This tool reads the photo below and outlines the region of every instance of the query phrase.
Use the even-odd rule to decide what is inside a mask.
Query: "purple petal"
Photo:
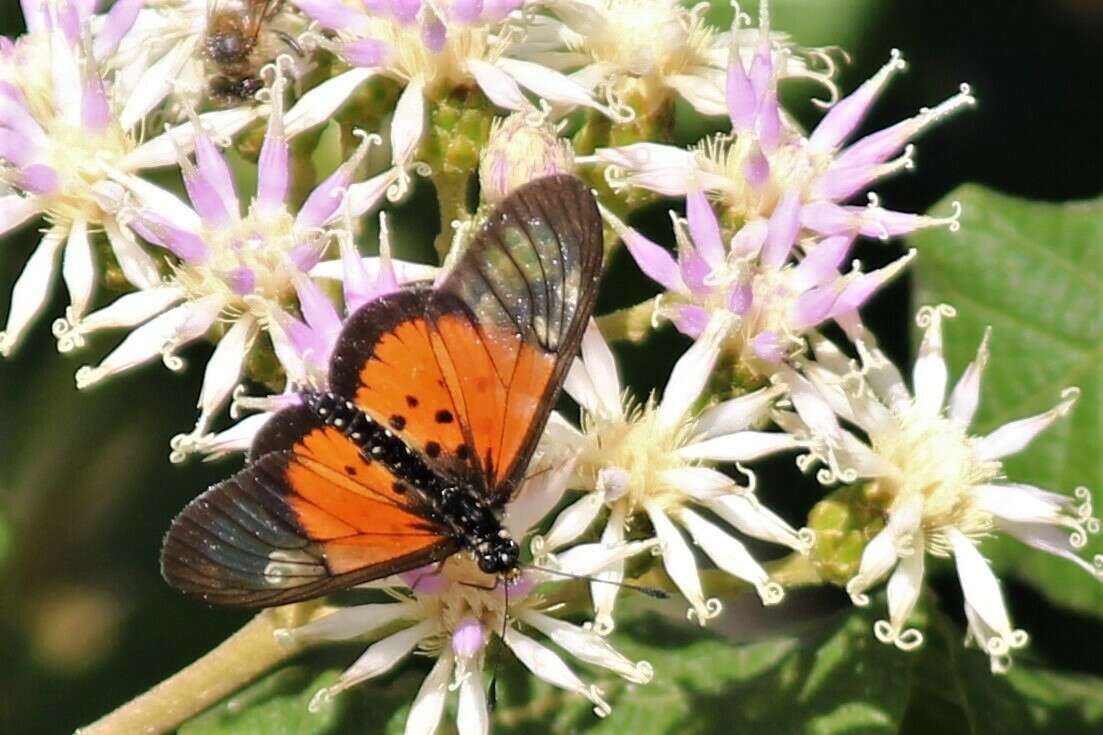
[[[409,25],[415,21],[423,3],[422,0],[391,0],[390,5],[391,13],[395,19],[404,24]]]
[[[373,67],[380,66],[391,56],[392,48],[389,44],[381,40],[368,38],[347,42],[340,45],[340,56],[352,65],[363,67]]]
[[[272,110],[258,162],[256,203],[261,210],[267,212],[275,212],[284,208],[289,181],[289,147],[283,127],[282,110]],[[277,89],[273,92],[283,92]]]
[[[470,659],[477,655],[487,643],[487,637],[481,625],[475,618],[468,617],[461,621],[456,627],[452,635],[452,648],[457,659]]]
[[[440,595],[449,588],[451,584],[439,571],[439,566],[435,564],[430,564],[403,573],[399,575],[411,590],[420,594],[433,595]]]
[[[620,233],[629,252],[643,273],[670,291],[682,292],[686,291],[686,284],[683,282],[679,266],[669,251],[633,230],[627,230]]]
[[[450,9],[451,18],[455,21],[464,24],[469,24],[478,21],[483,11],[483,0],[453,0]]]
[[[75,47],[80,44],[81,21],[76,4],[72,2],[58,3],[54,5],[54,10],[58,25],[61,29],[69,43]]]
[[[201,264],[209,258],[209,249],[200,236],[192,232],[174,226],[157,213],[146,210],[139,213],[138,217],[129,222],[129,227],[147,241],[169,250],[181,260],[190,264]]]
[[[83,98],[81,102],[82,124],[83,128],[89,132],[96,133],[104,131],[110,123],[112,118],[109,104],[101,78],[97,75],[93,75],[88,81],[84,89]]]
[[[22,168],[28,166],[35,158],[39,150],[23,136],[13,130],[5,128],[0,128],[0,158],[5,160],[17,167]]]
[[[768,231],[766,242],[762,255],[762,261],[766,266],[777,267],[786,261],[793,246],[800,228],[801,200],[801,195],[799,191],[788,191],[781,198],[769,220]]]
[[[759,188],[769,180],[771,169],[770,165],[760,146],[753,143],[743,166],[743,175],[745,180],[754,188]]]
[[[754,337],[751,342],[752,349],[759,358],[767,362],[774,363],[779,363],[785,356],[781,341],[776,333],[770,329],[762,332]]]
[[[729,294],[728,307],[731,312],[740,316],[745,316],[750,312],[753,305],[753,291],[749,282],[738,283],[733,285]]]
[[[229,224],[230,218],[220,195],[210,183],[193,168],[190,172],[185,172],[183,181],[190,200],[196,212],[205,223],[212,227],[221,228]]]
[[[852,234],[828,237],[811,248],[794,270],[795,285],[799,291],[826,284],[840,277],[839,267],[849,252],[854,239]]]
[[[683,334],[694,339],[700,336],[704,331],[709,322],[709,312],[701,306],[689,304],[684,304],[673,306],[671,320],[677,330]]]
[[[328,29],[348,32],[352,34],[363,33],[367,27],[365,14],[341,2],[333,0],[294,0],[294,4],[304,13]]]
[[[240,206],[237,195],[233,175],[229,166],[221,152],[210,137],[204,132],[200,132],[195,136],[196,156],[199,174],[211,185],[218,194],[227,213],[237,216],[240,212]]]
[[[846,208],[825,200],[808,203],[801,210],[800,217],[801,225],[822,235],[834,235],[857,232],[859,228],[861,209]]]
[[[343,275],[343,287],[346,311],[350,314],[354,313],[364,304],[380,295],[376,290],[350,237],[341,237],[340,246]]]
[[[365,136],[356,152],[313,191],[305,202],[296,219],[296,227],[307,229],[321,226],[327,222],[338,209],[360,165],[366,157],[371,138]]]
[[[776,149],[782,140],[782,125],[779,104],[776,91],[770,90],[764,97],[759,107],[758,120],[758,134],[761,145],[767,151],[772,151]]]
[[[713,270],[708,264],[695,250],[684,250],[680,255],[680,266],[683,282],[696,294],[708,294],[712,289],[706,282],[707,277]]]
[[[890,61],[870,79],[865,82],[854,92],[834,105],[809,137],[809,148],[815,151],[823,152],[836,150],[854,131],[863,120],[893,72],[905,67],[898,51],[894,50]]]
[[[297,269],[304,273],[308,272],[320,261],[322,253],[322,247],[316,242],[309,242],[297,245],[290,251],[289,256]]]
[[[814,326],[828,318],[839,295],[837,288],[832,284],[811,289],[800,296],[793,307],[792,321],[795,329],[802,331]]]
[[[94,46],[94,57],[102,59],[114,52],[122,40],[133,26],[143,5],[146,0],[117,0],[107,13],[102,26],[95,39]]]
[[[226,277],[226,281],[232,290],[237,294],[242,296],[252,294],[256,287],[256,273],[250,268],[242,266],[232,271]]]
[[[772,56],[768,36],[759,47],[752,61],[749,76],[756,102],[762,100],[769,88],[773,72]]]
[[[329,345],[334,345],[341,330],[341,320],[332,302],[313,281],[306,277],[296,278],[295,285],[303,315],[311,329],[323,339]]]
[[[525,0],[485,0],[484,5],[483,18],[484,22],[491,23],[497,22],[507,16],[512,12],[521,8],[524,4]]]
[[[813,186],[813,194],[818,197],[834,201],[842,201],[867,188],[880,173],[880,167],[874,166],[856,165],[843,167],[837,166],[832,166],[817,179]]]
[[[705,194],[701,190],[690,191],[687,197],[687,215],[689,231],[696,250],[710,266],[715,268],[723,263],[725,259],[725,251],[718,220]]]
[[[41,144],[48,140],[44,131],[30,113],[26,104],[25,99],[19,90],[6,82],[0,82],[0,124],[17,132],[29,140]]]
[[[731,249],[734,254],[741,258],[749,258],[757,256],[765,243],[768,232],[768,224],[765,220],[757,219],[746,222],[732,238]]]
[[[32,164],[19,171],[19,186],[28,192],[39,195],[50,195],[60,190],[60,174],[53,168],[45,164]]]
[[[422,41],[428,50],[435,54],[440,53],[443,49],[447,39],[447,28],[434,14],[424,21],[421,31],[421,35]]]
[[[732,127],[735,132],[741,132],[753,130],[757,107],[757,99],[750,79],[743,67],[738,51],[733,49],[727,73],[726,92],[726,100]]]

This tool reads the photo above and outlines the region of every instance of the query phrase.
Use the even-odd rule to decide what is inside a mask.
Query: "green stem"
[[[144,693],[99,720],[77,731],[77,735],[151,735],[173,731],[180,725],[251,681],[261,674],[297,654],[304,646],[278,642],[274,634],[277,629],[298,626],[334,611],[315,602],[311,602],[264,610],[233,635],[201,658]]]
[[[609,342],[624,340],[634,343],[642,342],[650,333],[652,329],[652,321],[655,310],[655,300],[651,299],[631,307],[625,308],[597,318],[597,323],[602,333]]]
[[[443,167],[440,171],[435,170],[432,179],[437,193],[440,221],[440,230],[434,242],[435,249],[442,264],[450,251],[454,234],[452,223],[457,220],[462,221],[469,219],[471,215],[467,208],[467,202],[470,173],[450,171]]]

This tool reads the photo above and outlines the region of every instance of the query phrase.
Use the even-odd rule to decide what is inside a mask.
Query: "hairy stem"
[[[299,626],[333,611],[317,602],[307,602],[262,611],[237,632],[204,656],[154,687],[97,721],[77,731],[77,735],[150,735],[173,731],[181,724],[245,685],[261,674],[298,653],[304,646],[278,643],[273,631],[282,628]]]
[[[652,329],[652,322],[655,311],[655,300],[651,299],[634,306],[625,308],[597,318],[597,323],[602,333],[609,342],[624,340],[634,343],[642,342],[650,333]]]

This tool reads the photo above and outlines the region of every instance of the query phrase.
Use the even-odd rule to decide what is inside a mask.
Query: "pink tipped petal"
[[[904,68],[905,64],[898,51],[893,50],[890,61],[871,78],[865,82],[852,94],[835,104],[812,133],[809,139],[809,149],[818,152],[828,152],[836,150],[854,131],[865,117],[874,102],[888,81],[895,72]]]
[[[224,228],[230,224],[230,213],[227,209],[219,191],[208,181],[193,168],[190,173],[185,172],[183,177],[185,188],[196,213],[207,226],[215,228]]]
[[[406,24],[410,24],[415,21],[424,1],[422,0],[390,0],[390,10],[394,18],[400,22]]]
[[[680,267],[669,251],[630,228],[613,215],[607,213],[606,219],[624,242],[629,252],[640,268],[645,274],[668,290],[686,294],[688,289],[682,278]]]
[[[726,103],[733,130],[738,133],[753,130],[757,106],[757,100],[751,80],[743,66],[740,56],[737,51],[733,49],[728,68],[726,82]]]
[[[225,158],[208,134],[204,132],[197,135],[195,141],[197,165],[200,176],[207,181],[217,193],[226,212],[235,217],[240,213],[240,205],[237,196],[233,174]]]
[[[443,50],[447,39],[447,28],[436,15],[431,15],[424,20],[421,31],[421,38],[424,45],[431,53],[438,54]]]
[[[247,295],[252,294],[256,287],[256,273],[250,268],[242,266],[231,271],[227,276],[226,280],[231,289],[238,295]]]
[[[731,242],[731,252],[741,258],[752,258],[758,255],[766,241],[769,228],[767,220],[757,219],[745,223],[734,235]]]
[[[723,264],[725,259],[725,250],[718,220],[705,194],[698,190],[690,191],[686,201],[688,225],[695,249],[701,255],[711,268],[715,268]]]
[[[811,289],[800,296],[793,307],[792,320],[793,327],[799,331],[804,331],[819,324],[828,318],[839,295],[838,289],[831,285],[826,285]]]
[[[467,617],[460,621],[452,635],[452,648],[456,657],[460,659],[471,659],[481,652],[487,641],[487,637],[480,622],[471,617]]]
[[[760,106],[757,130],[760,144],[767,151],[773,152],[781,142],[783,134],[783,129],[780,111],[780,107],[775,90],[771,90],[764,97]]]
[[[788,258],[800,228],[801,203],[799,191],[789,191],[784,194],[770,218],[766,242],[762,255],[763,264],[772,267],[777,267],[784,263]]]
[[[177,227],[158,214],[148,210],[140,213],[138,217],[129,223],[129,227],[140,236],[152,243],[169,250],[180,259],[191,264],[197,264],[205,262],[209,256],[209,250],[201,237],[193,232]]]
[[[480,19],[483,12],[483,0],[453,0],[450,9],[451,18],[457,22],[463,24],[468,24],[473,23]]]
[[[856,212],[851,208],[844,207],[829,201],[823,200],[807,204],[801,209],[800,217],[801,225],[822,235],[834,235],[858,232],[861,224],[860,211]]]
[[[729,294],[728,307],[730,311],[739,316],[745,316],[750,312],[754,302],[753,291],[749,282],[733,284]]]
[[[692,292],[701,295],[709,294],[711,287],[706,280],[712,270],[707,262],[693,249],[687,247],[680,255],[680,268],[683,280]]]
[[[771,170],[769,162],[760,146],[756,144],[752,144],[751,149],[748,153],[747,158],[743,165],[743,176],[747,183],[753,188],[758,189],[769,180]]]
[[[332,302],[318,286],[308,277],[303,276],[295,280],[295,287],[303,315],[311,329],[330,345],[335,344],[341,329],[341,320]]]
[[[855,311],[862,306],[881,288],[898,275],[916,255],[917,251],[912,249],[901,258],[878,270],[857,276],[847,284],[832,310],[831,318],[838,320],[841,315]]]

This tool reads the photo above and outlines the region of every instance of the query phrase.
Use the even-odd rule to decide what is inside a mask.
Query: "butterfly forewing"
[[[456,518],[444,518],[432,495],[449,485],[480,493],[487,507],[499,510],[514,491],[530,459],[592,311],[602,254],[602,227],[595,201],[578,178],[559,175],[527,184],[505,200],[436,287],[417,286],[374,300],[349,318],[335,347],[326,404],[360,417],[356,426],[320,415],[320,402],[283,410],[270,420],[253,445],[249,467],[195,499],[173,522],[162,553],[163,573],[172,586],[219,604],[265,606],[301,600],[443,559],[460,548],[463,537],[455,532]]]

